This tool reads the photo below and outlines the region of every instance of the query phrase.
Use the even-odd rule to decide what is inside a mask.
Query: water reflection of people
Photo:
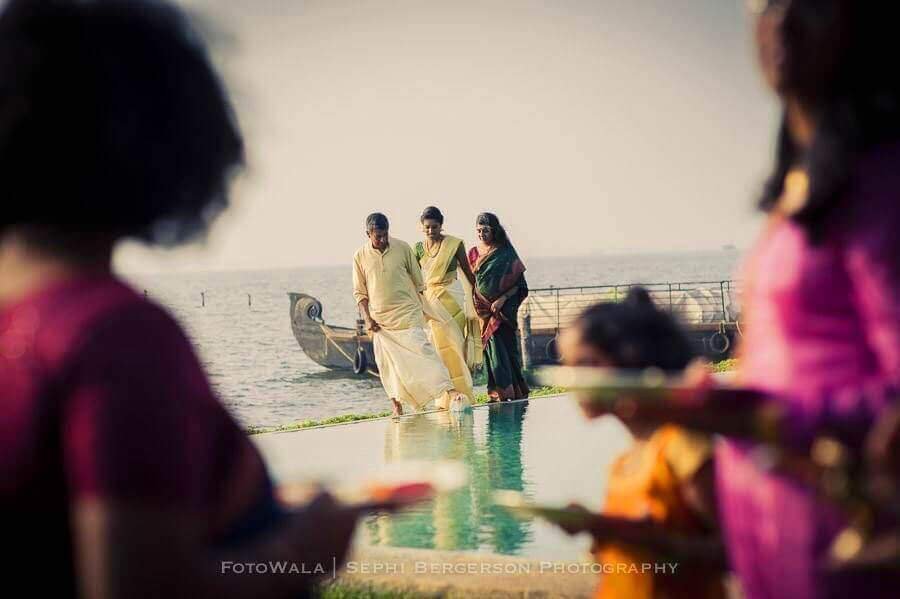
[[[411,508],[398,516],[381,516],[374,519],[375,527],[370,527],[374,543],[386,545],[447,550],[473,548],[477,545],[476,539],[477,525],[474,519],[475,505],[472,493],[476,481],[470,480],[468,485],[452,493],[439,495],[433,500]],[[472,410],[461,412],[444,411],[391,421],[386,434],[385,445],[385,463],[412,460],[438,461],[457,460],[470,465],[477,454],[474,433],[474,418]]]
[[[528,406],[527,402],[508,403],[489,407],[486,446],[486,475],[489,490],[504,489],[521,491],[525,489],[522,455],[523,423]],[[530,528],[530,524],[514,516],[506,510],[492,504],[489,496],[484,498],[486,531],[489,541],[496,552],[504,554],[516,554],[528,539]]]
[[[385,461],[389,463],[407,460],[459,460],[469,467],[470,479],[464,488],[411,508],[402,514],[373,517],[366,523],[372,543],[385,545],[448,550],[474,550],[486,544],[501,553],[515,553],[527,542],[529,526],[491,504],[491,493],[497,489],[507,488],[520,490],[524,488],[521,454],[522,426],[526,407],[523,403],[491,407],[488,413],[487,433],[484,445],[475,438],[475,413],[436,412],[390,422],[385,441]]]

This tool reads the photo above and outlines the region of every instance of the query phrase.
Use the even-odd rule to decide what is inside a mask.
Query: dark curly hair
[[[788,4],[783,20],[781,32],[788,70],[783,92],[799,100],[812,114],[816,122],[816,131],[810,147],[804,151],[793,142],[783,117],[776,148],[775,164],[762,192],[759,204],[764,211],[772,210],[783,193],[785,176],[794,166],[804,166],[809,177],[808,201],[792,218],[808,232],[813,241],[821,241],[827,223],[853,182],[857,163],[861,156],[876,146],[900,139],[900,71],[892,67],[890,61],[900,54],[900,37],[895,32],[899,10],[895,2],[858,2],[851,0],[795,0]],[[833,64],[826,71],[821,66],[823,48],[816,47],[817,39],[823,39],[816,27],[837,27],[837,35],[828,42],[834,45],[828,50],[836,54]]]
[[[204,230],[213,216],[226,206],[230,177],[243,163],[243,142],[230,101],[211,64],[201,37],[179,10],[161,0],[10,0],[0,16],[0,174],[5,206],[0,219],[0,234],[14,229],[37,243],[53,247],[55,242],[69,237],[114,239],[129,236],[166,244],[182,241]]]
[[[586,309],[572,324],[580,333],[583,342],[595,347],[609,357],[614,366],[619,368],[642,369],[653,367],[669,372],[676,372],[685,368],[695,356],[690,341],[682,328],[671,315],[657,308],[653,303],[648,292],[643,287],[632,287],[624,301],[598,303]]]

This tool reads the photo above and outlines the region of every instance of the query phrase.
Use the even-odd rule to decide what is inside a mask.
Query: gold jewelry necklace
[[[427,255],[432,258],[436,257],[440,251],[441,246],[443,242],[442,238],[436,245],[434,244],[430,247],[434,247],[437,249],[434,251],[429,247],[428,240],[426,240],[425,245],[425,250]]]

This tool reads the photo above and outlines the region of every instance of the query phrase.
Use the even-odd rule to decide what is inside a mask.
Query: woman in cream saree
[[[474,396],[471,372],[482,360],[480,325],[475,313],[471,294],[475,279],[467,260],[463,240],[442,233],[443,216],[437,208],[427,207],[420,219],[426,235],[425,241],[417,244],[415,250],[423,273],[426,289],[423,294],[432,342],[450,374],[455,389],[473,401]],[[458,274],[461,270],[468,286],[464,289],[460,284]]]

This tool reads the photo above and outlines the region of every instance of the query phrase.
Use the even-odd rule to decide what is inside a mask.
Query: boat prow
[[[317,364],[327,368],[377,376],[377,369],[374,358],[371,336],[367,334],[361,334],[355,329],[328,325],[323,319],[323,307],[320,301],[312,296],[302,293],[289,292],[291,325],[293,334],[304,353]]]

